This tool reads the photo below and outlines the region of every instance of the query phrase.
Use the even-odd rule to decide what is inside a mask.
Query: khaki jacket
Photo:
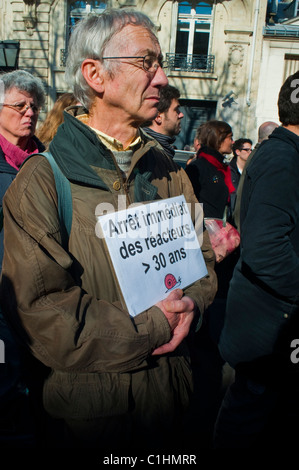
[[[147,406],[147,413],[154,413],[158,408],[167,414],[187,405],[192,381],[187,349],[184,343],[172,354],[158,357],[150,355],[154,349],[170,340],[169,324],[159,308],[153,307],[132,319],[121,303],[121,296],[104,243],[95,233],[96,218],[95,209],[101,202],[110,203],[117,209],[118,195],[124,195],[128,203],[168,197],[184,194],[188,202],[197,202],[185,172],[163,154],[155,142],[143,135],[143,141],[135,152],[127,181],[123,180],[112,153],[103,146],[93,131],[73,116],[74,110],[69,113],[50,147],[51,152],[62,170],[71,181],[73,216],[68,252],[62,247],[57,208],[57,196],[52,171],[46,159],[40,156],[32,156],[23,166],[4,198],[5,246],[1,290],[2,301],[8,317],[21,338],[29,347],[33,355],[52,370],[44,386],[44,403],[47,410],[55,417],[83,419],[112,416],[128,413],[131,396],[135,399],[137,412]],[[217,284],[214,268],[214,256],[206,231],[202,248],[209,275],[188,288],[185,293],[194,299],[201,315],[212,302],[216,292]]]

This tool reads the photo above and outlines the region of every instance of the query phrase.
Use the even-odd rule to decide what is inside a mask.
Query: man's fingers
[[[182,323],[180,326],[176,327],[174,331],[173,336],[169,342],[157,348],[153,351],[152,355],[159,355],[168,353],[174,351],[176,348],[182,341],[187,335],[189,331],[190,324],[192,320],[193,316],[189,317],[189,316],[182,319]]]
[[[173,352],[180,343],[181,341],[181,339],[175,336],[169,342],[155,349],[152,353],[152,355],[160,355],[165,354],[171,352]]]
[[[169,296],[165,299],[166,303],[167,301],[176,300],[180,300],[183,296],[183,291],[180,289],[176,289],[172,291],[167,295]]]
[[[194,308],[194,302],[190,299],[186,297],[181,298],[183,299],[166,299],[164,302],[164,308],[170,312],[181,313],[187,312],[188,311],[192,311]]]

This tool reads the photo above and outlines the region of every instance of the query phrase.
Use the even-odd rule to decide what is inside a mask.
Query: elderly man
[[[177,135],[181,132],[181,120],[184,116],[180,109],[180,102],[179,104],[180,93],[178,89],[170,85],[167,85],[161,89],[160,100],[157,109],[158,109],[158,113],[153,121],[144,129],[148,134],[156,139],[162,146],[167,154],[172,158],[175,156],[175,150],[173,146]]]
[[[139,128],[144,122],[155,118],[161,88],[168,83],[162,68],[162,55],[152,22],[142,13],[123,10],[111,10],[98,15],[91,15],[77,25],[71,36],[67,64],[67,82],[71,84],[76,98],[84,106],[68,108],[64,121],[50,145],[50,150],[57,164],[71,184],[73,215],[67,251],[62,242],[57,209],[57,197],[53,175],[47,160],[40,156],[32,156],[22,169],[5,199],[4,210],[6,241],[3,270],[2,297],[7,313],[34,356],[52,370],[43,387],[44,405],[49,414],[64,421],[73,446],[100,448],[153,448],[181,441],[180,417],[188,402],[192,379],[185,339],[215,295],[214,254],[204,231],[202,250],[209,274],[183,291],[178,289],[149,309],[132,318],[122,303],[122,295],[103,240],[95,235],[95,208],[102,203],[113,205],[117,211],[119,196],[126,198],[128,205],[185,194],[187,202],[197,202],[185,172],[164,155],[157,143],[147,137]]]

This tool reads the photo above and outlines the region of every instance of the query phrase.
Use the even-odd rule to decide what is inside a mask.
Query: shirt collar
[[[136,136],[133,140],[128,146],[124,148],[123,144],[119,141],[113,137],[110,136],[88,125],[88,114],[81,114],[83,115],[78,115],[77,118],[78,119],[93,130],[101,141],[109,150],[116,151],[123,151],[132,149],[134,147],[141,142],[141,137],[139,131]]]

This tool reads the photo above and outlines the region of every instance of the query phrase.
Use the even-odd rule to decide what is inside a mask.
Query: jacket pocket
[[[130,377],[125,374],[112,374],[108,373],[100,374],[83,374],[56,372],[52,373],[45,383],[43,393],[44,405],[47,412],[53,417],[65,419],[69,418],[80,419],[89,419],[101,417],[115,416],[123,414],[128,411],[128,401],[130,382]]]

